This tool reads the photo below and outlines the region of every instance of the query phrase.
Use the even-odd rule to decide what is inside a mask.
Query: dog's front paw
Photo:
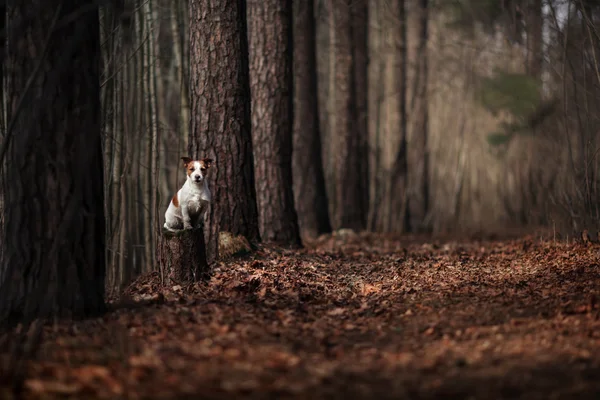
[[[184,230],[191,230],[193,228],[191,224],[184,224]]]

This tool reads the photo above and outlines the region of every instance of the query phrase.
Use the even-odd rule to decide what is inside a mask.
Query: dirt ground
[[[600,399],[600,245],[568,244],[532,237],[499,241],[428,241],[352,235],[344,238],[330,238],[302,251],[264,248],[251,256],[218,265],[209,283],[159,290],[159,274],[143,277],[127,289],[125,299],[103,318],[45,328],[38,358],[28,364],[24,398],[199,399],[293,398],[468,399]]]

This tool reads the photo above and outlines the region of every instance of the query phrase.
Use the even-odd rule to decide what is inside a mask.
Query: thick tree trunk
[[[9,117],[14,124],[8,133],[11,139],[5,175],[7,187],[4,231],[1,237],[4,252],[2,262],[8,273],[0,286],[0,320],[11,316],[11,322],[51,316],[90,316],[104,310],[105,264],[105,233],[99,78],[100,48],[98,11],[93,2],[40,0],[25,2],[8,1],[9,19],[8,73],[11,79],[8,95],[10,103]],[[33,83],[29,88],[27,82],[33,75]]]
[[[6,127],[6,113],[5,90],[5,77],[4,70],[5,56],[6,34],[5,27],[6,29],[6,6],[4,1],[0,5],[0,32],[2,33],[2,37],[0,40],[0,140],[2,139],[5,133]],[[1,194],[0,196],[0,206],[1,204]],[[0,221],[1,224],[1,218]]]
[[[428,108],[429,104],[428,93],[428,52],[427,48],[428,42],[429,0],[419,0],[418,16],[419,24],[419,34],[417,54],[416,77],[414,81],[413,98],[410,113],[414,118],[414,128],[411,140],[410,164],[413,169],[410,173],[411,179],[412,194],[409,198],[409,221],[410,229],[415,232],[428,230],[427,218],[429,211],[429,158],[428,143],[429,117]]]
[[[321,129],[320,131],[316,52],[316,38],[314,8],[313,0],[294,2],[294,73],[294,107],[293,174],[295,203],[298,214],[299,225],[303,235],[314,236],[332,231],[328,209],[328,203],[322,158]]]
[[[335,152],[335,170],[336,174],[334,224],[335,229],[348,228],[360,231],[365,229],[368,215],[368,150],[366,144],[367,137],[366,120],[364,116],[366,105],[366,11],[364,0],[355,1],[345,0],[331,0],[332,26],[331,46],[335,59],[333,64],[334,84],[334,116],[331,128]]]
[[[0,143],[2,143],[6,134],[7,122],[6,118],[5,75],[4,67],[5,61],[5,49],[6,40],[5,37],[0,40]],[[4,196],[3,194],[6,189],[3,183],[3,176],[0,174],[0,232],[3,232],[4,218]],[[6,33],[6,5],[3,1],[0,5],[0,32]],[[3,278],[3,266],[0,261],[0,283]],[[4,160],[0,158],[0,170],[3,169]],[[2,248],[0,245],[0,260],[2,260]]]
[[[204,235],[204,231],[201,227],[197,229],[185,230],[178,232],[172,232],[163,230],[157,250],[157,259],[160,270],[165,278],[168,285],[180,284],[199,280],[208,275],[208,268]]]
[[[209,263],[217,259],[219,232],[223,231],[245,236],[250,242],[260,240],[257,210],[250,125],[250,97],[248,69],[248,50],[246,22],[246,2],[242,0],[190,0],[190,76],[191,120],[189,155],[194,158],[207,157],[215,159],[215,171],[210,175],[209,186],[212,193],[212,200],[205,225],[208,236],[207,252]]]
[[[254,165],[260,234],[263,241],[296,246],[300,244],[300,237],[292,184],[293,85],[292,66],[293,57],[292,48],[292,0],[248,0],[248,29],[251,102],[252,137],[254,156]]]

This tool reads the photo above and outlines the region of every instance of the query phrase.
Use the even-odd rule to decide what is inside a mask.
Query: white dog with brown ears
[[[188,157],[182,157],[183,165],[186,170],[187,178],[181,189],[174,195],[165,214],[165,219],[164,228],[170,231],[176,231],[184,229],[191,229],[201,226],[206,211],[211,200],[211,195],[206,178],[214,160],[208,158],[204,158],[199,160],[193,160]]]

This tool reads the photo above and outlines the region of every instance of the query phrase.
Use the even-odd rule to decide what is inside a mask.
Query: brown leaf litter
[[[374,235],[325,236],[305,250],[289,250],[263,247],[251,255],[218,264],[209,283],[161,288],[158,273],[140,278],[125,290],[123,299],[104,318],[46,326],[38,356],[28,363],[23,391],[25,399],[100,398],[114,399],[221,398],[407,398],[411,399],[456,398],[488,399],[493,398],[562,399],[600,398],[600,273],[598,245],[547,242],[531,237],[516,240],[428,242]]]

